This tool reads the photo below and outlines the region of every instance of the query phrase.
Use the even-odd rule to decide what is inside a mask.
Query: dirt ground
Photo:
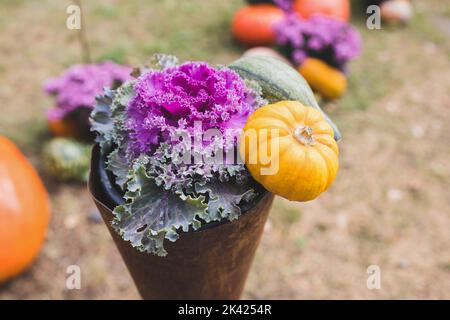
[[[255,299],[450,299],[450,200],[448,190],[450,183],[450,45],[450,7],[446,1],[415,1],[416,16],[406,28],[364,29],[364,15],[356,11],[353,18],[364,38],[364,54],[350,66],[350,86],[345,98],[326,108],[340,127],[344,137],[341,143],[341,168],[337,179],[329,191],[313,202],[293,203],[280,199],[276,200],[251,272],[243,297]],[[0,299],[133,299],[139,297],[105,226],[92,213],[94,207],[83,185],[59,184],[43,174],[52,199],[52,217],[47,239],[38,259],[27,272],[0,287]],[[44,110],[53,103],[41,90],[42,81],[58,74],[69,65],[80,60],[79,48],[73,33],[65,28],[67,1],[24,1],[0,0],[0,133],[14,139],[39,169],[39,151],[46,137]],[[242,1],[174,1],[103,1],[85,3],[87,30],[94,60],[109,59],[136,65],[155,52],[174,53],[184,59],[206,59],[215,63],[228,63],[240,55],[244,50],[233,42],[229,33],[229,20]],[[82,273],[82,289],[66,290],[66,268],[71,265],[79,265]],[[381,272],[381,289],[372,291],[366,287],[369,265],[378,265]]]

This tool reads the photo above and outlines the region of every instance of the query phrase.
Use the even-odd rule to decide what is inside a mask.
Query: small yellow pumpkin
[[[280,102],[264,106],[255,111],[249,118],[240,137],[240,154],[254,179],[264,186],[269,191],[290,200],[297,201],[307,201],[315,198],[329,187],[336,177],[339,165],[338,157],[339,152],[332,128],[317,109],[303,105],[297,101],[280,101]]]
[[[321,60],[313,58],[307,58],[302,64],[299,69],[300,74],[302,75],[311,87],[325,98],[330,99],[338,99],[346,91],[347,85],[347,80],[345,75],[339,70],[330,66]]]

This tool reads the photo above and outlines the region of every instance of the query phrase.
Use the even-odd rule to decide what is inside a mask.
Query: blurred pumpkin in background
[[[30,265],[37,255],[45,237],[50,217],[50,204],[47,192],[38,174],[18,148],[9,140],[4,137],[0,136],[0,256],[0,283],[17,275]]]
[[[350,0],[295,0],[294,5],[294,11],[304,19],[308,19],[315,14],[320,14],[338,19],[344,21],[349,21],[350,15]]]
[[[381,17],[383,21],[389,24],[404,24],[410,21],[413,16],[413,7],[410,1],[406,0],[389,0],[381,3]]]
[[[48,126],[52,135],[59,137],[78,137],[79,135],[78,130],[76,125],[66,119],[62,118],[64,119],[49,119],[48,122]]]
[[[280,21],[284,18],[284,14],[283,10],[274,5],[266,4],[260,4],[256,5],[249,5],[242,8],[235,13],[232,24],[232,31],[235,38],[243,44],[251,46],[272,45],[275,41],[275,33],[273,29],[274,24]]]

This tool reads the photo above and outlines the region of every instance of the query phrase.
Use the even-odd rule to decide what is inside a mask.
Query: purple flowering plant
[[[108,61],[95,64],[81,64],[73,65],[68,69],[59,77],[47,80],[44,84],[44,92],[56,96],[56,105],[48,110],[47,117],[50,120],[59,120],[80,109],[86,109],[90,110],[94,107],[96,95],[102,92],[104,87],[113,87],[119,85],[130,78],[131,68]]]
[[[92,129],[97,132],[97,140],[107,160],[107,167],[114,175],[117,186],[123,191],[125,203],[114,208],[113,227],[138,250],[163,256],[167,254],[163,244],[165,239],[176,241],[181,230],[197,229],[207,223],[224,219],[237,219],[245,207],[251,205],[261,191],[237,156],[236,147],[238,137],[249,115],[257,108],[266,103],[261,97],[261,88],[256,84],[242,79],[237,73],[226,67],[213,67],[204,62],[187,62],[179,64],[176,58],[169,56],[159,56],[159,67],[144,70],[138,78],[127,82],[115,90],[106,89],[103,95],[97,97],[97,102],[91,115]]]
[[[307,57],[312,57],[320,59],[326,62],[330,65],[341,70],[345,71],[346,65],[349,61],[355,58],[360,54],[362,47],[362,42],[360,34],[354,27],[347,23],[339,20],[321,15],[316,15],[305,21],[293,13],[286,15],[285,19],[275,25],[276,40],[281,52],[288,58],[296,64],[300,65]]]

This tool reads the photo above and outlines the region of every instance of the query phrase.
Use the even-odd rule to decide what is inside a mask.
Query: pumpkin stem
[[[313,133],[312,127],[299,125],[295,129],[293,134],[297,141],[298,141],[304,145],[311,145],[315,143],[315,140],[312,135]]]

